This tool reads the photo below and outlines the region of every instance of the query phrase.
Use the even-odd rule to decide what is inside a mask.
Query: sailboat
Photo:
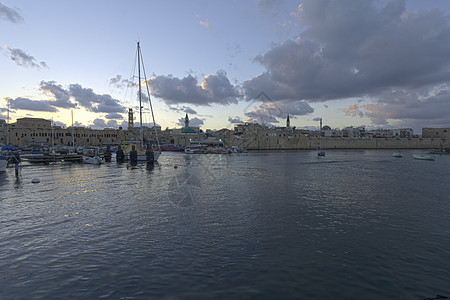
[[[130,160],[130,154],[134,149],[137,153],[137,162],[156,162],[161,154],[160,146],[152,104],[148,84],[145,85],[153,122],[153,127],[155,134],[157,144],[155,148],[148,148],[152,146],[144,144],[143,130],[142,119],[142,107],[143,109],[142,100],[142,85],[141,70],[144,76],[143,81],[147,83],[147,79],[144,65],[143,58],[140,46],[140,42],[137,42],[137,58],[138,80],[138,87],[139,109],[140,128],[139,141],[138,145],[134,144],[130,144],[126,146],[123,150],[128,160]],[[152,159],[149,159],[149,153],[151,153]]]

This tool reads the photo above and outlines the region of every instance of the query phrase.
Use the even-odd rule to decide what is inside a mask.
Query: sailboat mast
[[[73,110],[71,110],[72,124],[72,146],[73,150],[75,148],[74,139],[74,130],[73,115]]]
[[[141,77],[140,56],[141,57],[140,47],[140,43],[138,41],[137,43],[138,51],[137,56],[138,54],[138,73],[139,97],[139,104],[140,122],[140,139],[141,147],[143,144],[143,138],[142,119],[142,104]]]
[[[9,122],[10,114],[9,116],[10,106],[10,102],[8,97],[7,99],[7,119],[6,136],[6,145],[10,146],[9,145],[9,124],[10,120]]]

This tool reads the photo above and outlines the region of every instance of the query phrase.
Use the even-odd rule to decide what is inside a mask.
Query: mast
[[[75,149],[74,138],[74,130],[73,115],[73,110],[71,110],[72,124],[72,145],[73,149]]]
[[[7,124],[6,131],[6,145],[10,146],[9,145],[9,117],[10,105],[9,98],[7,98],[7,122],[6,126]]]
[[[138,52],[138,72],[139,90],[139,104],[140,122],[140,142],[142,147],[143,145],[143,137],[142,118],[142,98],[141,89],[142,91],[141,84],[141,75],[140,60],[141,56],[140,47],[140,42],[137,42]]]

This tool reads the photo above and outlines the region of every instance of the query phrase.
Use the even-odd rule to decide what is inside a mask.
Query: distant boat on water
[[[399,152],[395,152],[391,155],[394,157],[399,158],[403,157],[403,156],[402,152],[398,151]]]
[[[435,159],[436,158],[432,155],[423,155],[413,154],[413,158],[417,160],[425,160],[434,161]]]
[[[92,156],[94,157],[88,156],[83,156],[83,163],[88,164],[93,164],[98,165],[103,164],[105,163],[103,159],[100,156],[96,155],[98,156]]]
[[[321,150],[323,151],[319,151],[317,155],[320,156],[325,156],[325,151]]]

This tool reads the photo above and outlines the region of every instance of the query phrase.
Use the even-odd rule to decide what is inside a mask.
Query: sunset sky
[[[283,126],[289,113],[292,126],[313,129],[319,126],[319,118],[332,128],[363,125],[369,128],[412,128],[419,134],[422,127],[450,127],[450,0],[307,0],[303,1],[279,0],[204,0],[180,1],[110,0],[68,1],[0,0],[0,119],[6,119],[9,101],[11,123],[22,117],[52,118],[58,125],[71,126],[71,110],[77,125],[97,128],[127,126],[127,108],[138,109],[136,87],[130,88],[135,62],[136,42],[140,41],[157,124],[165,128],[179,127],[187,112],[192,125],[207,129],[233,128],[235,124],[248,121]],[[150,122],[149,114],[145,112],[144,124]]]

